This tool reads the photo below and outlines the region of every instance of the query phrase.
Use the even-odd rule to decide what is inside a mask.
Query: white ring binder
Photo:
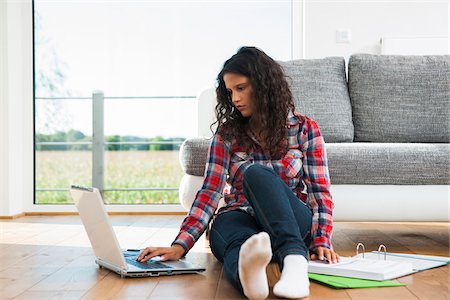
[[[358,243],[356,249],[356,255],[360,254],[359,253],[359,248],[362,247],[362,252],[363,250],[362,254],[362,258],[364,258],[365,248],[364,244],[362,243]]]
[[[381,252],[381,250],[385,249],[384,250],[384,260],[386,260],[386,255],[387,253],[386,246],[382,244],[380,244],[378,248],[378,258],[379,260],[379,256]]]
[[[380,259],[380,257],[379,257],[382,252],[384,253],[384,260],[386,260],[387,250],[386,246],[384,244],[380,244],[377,251],[378,255],[378,259]],[[356,253],[357,257],[360,253],[359,251],[361,247],[362,249],[362,258],[364,258],[365,251],[365,247],[363,243],[362,244],[361,242],[357,244],[356,249]]]

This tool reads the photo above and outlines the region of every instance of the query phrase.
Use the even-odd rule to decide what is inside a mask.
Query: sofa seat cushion
[[[354,132],[353,128],[351,106],[346,80],[345,61],[344,57],[329,57],[321,59],[305,59],[283,62],[279,62],[288,78],[287,77],[295,102],[296,110],[300,113],[314,119],[318,124],[321,130],[321,134],[326,142],[349,142],[353,141]]]
[[[450,184],[450,144],[402,143],[327,143],[326,146],[330,176],[332,184],[406,185],[431,185]],[[202,138],[192,138],[186,140],[180,148],[180,163],[185,173],[197,176],[204,176],[207,155],[210,139]]]
[[[331,183],[335,184],[404,185],[438,185],[450,184],[450,144],[406,143],[327,143],[326,145]]]
[[[435,143],[450,143],[450,55],[422,56],[378,55],[360,54],[350,56],[348,68],[348,83],[353,113],[354,130],[355,134],[354,140],[361,142],[412,142]]]

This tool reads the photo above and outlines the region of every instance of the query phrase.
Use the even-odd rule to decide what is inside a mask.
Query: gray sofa
[[[339,57],[281,62],[290,83],[295,99],[297,111],[317,120],[326,144],[331,184],[331,192],[335,202],[335,220],[382,221],[449,221],[450,159],[450,56],[400,56],[356,54],[349,57],[347,73],[344,58]],[[184,207],[189,208],[203,179],[209,139],[202,137],[186,139],[180,150],[180,162],[186,174],[180,185],[180,201]],[[213,93],[205,93],[210,96],[199,101],[215,103]],[[200,111],[199,118],[211,118]]]

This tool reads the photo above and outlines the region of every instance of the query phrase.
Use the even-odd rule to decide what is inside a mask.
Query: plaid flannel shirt
[[[261,148],[257,148],[253,153],[246,153],[243,148],[234,141],[224,141],[218,133],[214,136],[209,147],[205,179],[202,187],[198,192],[189,213],[182,223],[179,233],[172,244],[179,244],[188,252],[205,230],[217,210],[220,199],[224,198],[225,205],[219,209],[217,213],[221,213],[237,209],[253,214],[253,210],[243,194],[242,180],[245,169],[252,164],[261,164],[274,170],[293,191],[311,210],[313,215],[311,233],[313,238],[311,248],[322,246],[331,249],[332,215],[333,204],[329,189],[330,183],[324,141],[315,121],[297,113],[289,115],[287,122],[289,150],[280,160],[271,160],[266,157]]]

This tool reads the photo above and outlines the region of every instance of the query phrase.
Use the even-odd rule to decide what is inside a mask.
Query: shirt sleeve
[[[311,232],[312,236],[313,248],[320,247],[332,248],[331,241],[331,236],[333,225],[332,216],[333,204],[330,192],[330,181],[326,153],[324,140],[320,133],[317,123],[311,119],[306,118],[301,131],[300,129],[300,134],[303,156],[304,177],[303,179],[307,187],[307,200],[308,204],[312,210],[313,215]]]
[[[207,163],[204,182],[201,189],[197,192],[196,197],[187,216],[182,223],[179,233],[172,244],[179,244],[188,252],[203,233],[207,227],[209,222],[218,206],[219,201],[223,196],[223,192],[226,182],[226,178],[228,171],[230,160],[229,146],[223,140],[220,135],[216,134],[213,138],[209,147],[208,154]]]

